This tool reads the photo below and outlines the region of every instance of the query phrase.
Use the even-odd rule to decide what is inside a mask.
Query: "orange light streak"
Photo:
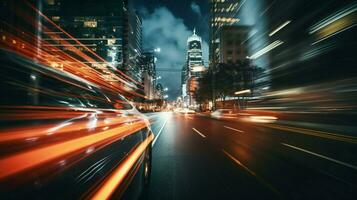
[[[44,164],[50,161],[53,161],[67,155],[77,154],[81,151],[83,151],[89,147],[97,146],[108,142],[112,142],[136,132],[146,127],[146,123],[143,121],[140,121],[129,124],[131,125],[124,125],[111,129],[96,133],[96,134],[86,136],[68,141],[59,143],[44,147],[37,148],[29,151],[21,152],[15,154],[1,159],[0,162],[0,179],[4,179],[8,177]]]
[[[20,33],[21,38],[13,36],[14,40],[6,39],[3,43],[9,42],[11,43],[5,44],[9,50],[19,53],[30,59],[36,59],[36,61],[48,66],[52,63],[57,63],[62,64],[65,70],[75,75],[81,74],[82,78],[88,79],[92,82],[97,84],[114,92],[119,91],[124,94],[130,94],[136,96],[144,97],[145,96],[134,91],[137,89],[127,91],[122,85],[115,82],[108,83],[101,75],[101,73],[75,58],[57,47],[49,47],[45,49],[38,49],[38,44],[42,44],[42,46],[51,45],[51,44],[37,36],[32,35],[20,30],[17,28],[2,22],[5,25],[16,33]],[[99,57],[101,61],[107,62],[102,58],[100,58],[97,54],[74,38],[45,16],[27,2],[31,7],[33,9],[47,21],[68,36],[74,41],[97,57]],[[82,52],[67,41],[63,40],[59,40],[61,44],[72,46],[75,53],[84,60],[90,62],[94,62],[95,60]],[[26,19],[30,25],[36,28],[40,28],[33,16],[29,15],[25,16],[23,12],[19,13],[14,10],[17,15],[22,16],[22,19]],[[121,82],[132,88],[132,85],[118,76],[114,76]],[[52,31],[50,29],[43,25],[41,27],[45,34]],[[58,34],[52,35],[50,37],[61,38]],[[130,77],[120,71],[120,74]],[[31,42],[37,44],[32,46]],[[131,80],[134,82],[142,84],[133,80]],[[138,90],[143,90],[142,88],[138,88]],[[12,42],[16,40],[16,44]],[[16,45],[20,43],[24,45]],[[24,36],[26,40],[23,40]],[[52,52],[45,51],[47,50]]]
[[[145,151],[146,149],[154,138],[154,135],[151,133],[136,149],[123,160],[115,170],[104,182],[101,186],[90,199],[94,200],[98,200],[109,199],[114,192],[118,187],[124,180],[136,162]]]
[[[31,4],[27,2],[32,9],[34,10],[40,15],[47,21],[55,27],[66,35],[78,44],[80,45],[100,60],[104,62],[108,62],[107,61],[94,52],[71,35],[55,23],[45,15],[39,10]],[[126,78],[135,83],[143,86],[143,84],[133,79],[129,76],[122,72],[123,71],[118,70],[119,73]]]

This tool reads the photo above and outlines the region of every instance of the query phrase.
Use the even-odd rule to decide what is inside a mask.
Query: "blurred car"
[[[154,137],[151,131],[149,121],[142,115],[122,96],[117,93],[106,90],[85,80],[65,72],[58,71],[5,51],[0,50],[0,87],[1,91],[0,106],[0,181],[1,199],[74,199],[87,198],[100,199],[115,198],[136,199],[149,183],[151,168],[151,143]]]
[[[179,112],[183,114],[195,114],[196,112],[194,110],[186,108],[184,108],[179,111]]]
[[[217,119],[234,119],[238,117],[237,111],[236,113],[233,109],[217,109],[217,110],[211,113],[211,117]]]

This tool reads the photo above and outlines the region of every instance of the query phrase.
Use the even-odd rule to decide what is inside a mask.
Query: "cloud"
[[[192,11],[198,15],[199,16],[201,16],[201,11],[200,7],[197,3],[193,2],[192,1],[190,6]]]
[[[162,77],[161,81],[164,86],[169,88],[169,97],[172,99],[180,95],[181,91],[181,71],[186,59],[186,52],[187,38],[192,34],[192,30],[189,30],[185,25],[182,19],[176,17],[165,7],[159,7],[152,12],[143,16],[143,47],[147,50],[159,47],[162,51],[157,55],[158,59],[156,65],[158,74]],[[208,55],[208,47],[207,42],[203,42],[204,55],[207,60]]]

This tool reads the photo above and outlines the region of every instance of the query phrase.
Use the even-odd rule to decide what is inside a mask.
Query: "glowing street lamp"
[[[162,50],[158,47],[159,48],[155,48],[154,51],[155,52],[160,53],[161,51]]]

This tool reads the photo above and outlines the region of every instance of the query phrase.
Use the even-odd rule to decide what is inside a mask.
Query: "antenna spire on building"
[[[193,33],[195,36],[196,34],[196,30],[194,26]]]

